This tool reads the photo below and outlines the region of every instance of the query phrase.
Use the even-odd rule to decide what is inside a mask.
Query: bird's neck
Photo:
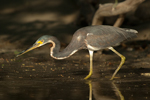
[[[53,45],[50,50],[50,56],[54,58],[55,59],[64,59],[69,57],[74,54],[77,50],[76,51],[73,47],[72,48],[69,44],[64,50],[60,51],[60,42],[56,39],[48,41],[53,44]]]

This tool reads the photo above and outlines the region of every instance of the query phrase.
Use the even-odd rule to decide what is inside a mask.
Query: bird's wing
[[[98,32],[92,33],[87,34],[86,41],[88,45],[102,49],[108,47],[113,46],[123,41],[124,40],[131,38],[136,36],[136,33],[137,31],[131,29],[127,29],[117,28],[117,30],[110,30],[112,31],[107,30],[101,31],[101,33]]]

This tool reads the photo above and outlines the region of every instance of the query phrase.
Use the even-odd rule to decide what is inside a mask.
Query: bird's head
[[[32,45],[34,46],[32,46],[26,50],[23,51],[17,55],[17,57],[22,55],[34,49],[44,45],[48,43],[50,38],[53,36],[45,35],[41,37]]]

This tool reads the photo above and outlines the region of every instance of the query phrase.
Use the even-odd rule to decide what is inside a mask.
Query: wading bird
[[[56,59],[64,59],[69,57],[79,50],[82,49],[87,49],[89,50],[90,60],[90,69],[89,74],[83,79],[87,79],[92,75],[93,69],[93,52],[96,51],[107,48],[111,50],[119,56],[121,57],[121,61],[120,64],[115,71],[112,76],[111,79],[112,80],[115,76],[125,61],[125,57],[115,50],[112,46],[115,46],[124,40],[131,38],[136,37],[136,33],[138,33],[136,30],[130,29],[119,28],[111,26],[101,25],[97,25],[99,26],[89,26],[78,29],[74,34],[72,39],[70,43],[64,50],[60,51],[60,42],[53,36],[45,35],[39,38],[33,45],[33,46],[17,55],[18,56],[19,56],[27,52],[36,48],[44,45],[48,43],[52,43],[53,45],[50,50],[50,56]]]

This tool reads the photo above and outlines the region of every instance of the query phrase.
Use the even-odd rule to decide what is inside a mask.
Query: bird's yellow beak
[[[28,49],[21,52],[15,57],[17,57],[22,55],[38,47],[42,44],[44,43],[40,41],[34,44],[33,45],[32,47],[28,48]]]

